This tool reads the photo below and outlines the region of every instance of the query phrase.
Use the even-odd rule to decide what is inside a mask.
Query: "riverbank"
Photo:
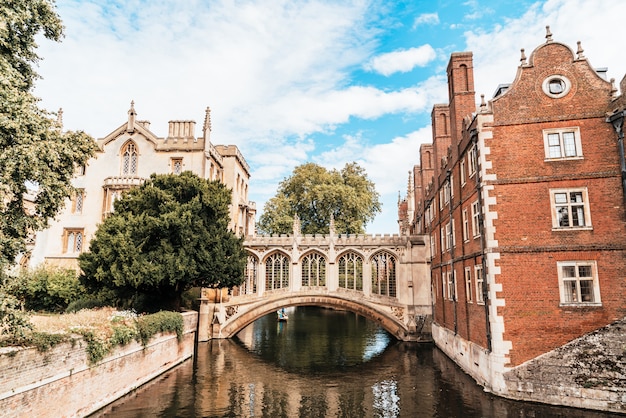
[[[8,347],[0,348],[0,411],[11,411],[15,416],[44,417],[80,417],[90,414],[193,356],[198,316],[197,312],[182,313],[184,323],[182,335],[178,336],[174,333],[160,333],[144,343],[133,340],[122,346],[114,347],[99,362],[92,362],[93,354],[89,350],[89,344],[84,336],[76,335],[71,340],[60,343],[43,352],[33,347],[24,348]]]

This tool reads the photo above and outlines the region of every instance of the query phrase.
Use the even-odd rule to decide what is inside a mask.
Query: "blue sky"
[[[546,25],[550,25],[554,40],[575,48],[578,40],[593,67],[608,67],[608,76],[619,82],[626,72],[626,54],[617,31],[626,12],[626,2],[619,0],[466,1],[282,0],[57,0],[57,9],[65,25],[65,37],[61,44],[40,40],[39,80],[35,92],[44,108],[54,111],[62,107],[65,129],[82,130],[97,138],[105,136],[125,121],[132,99],[140,119],[151,121],[151,129],[157,136],[166,136],[169,120],[196,120],[198,137],[206,106],[212,107],[212,143],[238,146],[251,167],[250,200],[257,202],[258,218],[266,201],[275,194],[279,182],[290,175],[294,167],[309,161],[337,170],[353,160],[365,168],[381,197],[383,211],[367,228],[369,233],[397,233],[397,195],[406,196],[408,173],[418,161],[419,144],[431,142],[430,112],[434,103],[447,103],[446,68],[451,52],[472,51],[474,55],[475,92],[489,100],[499,84],[514,81],[522,47],[528,55],[545,40]]]

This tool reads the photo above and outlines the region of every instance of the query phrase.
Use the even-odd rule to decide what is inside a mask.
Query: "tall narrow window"
[[[284,255],[280,253],[275,253],[266,258],[266,290],[271,290],[285,288],[289,287],[289,259]]]
[[[135,142],[129,141],[124,147],[122,154],[122,175],[136,175],[137,173],[138,154],[137,152]]]
[[[372,293],[387,296],[396,297],[396,258],[392,254],[385,252],[379,252],[373,256],[371,260],[372,266]]]
[[[470,150],[467,155],[468,161],[468,168],[470,177],[472,177],[475,173],[477,169],[476,165],[477,161],[477,153],[476,146],[472,146]]]
[[[361,257],[354,253],[350,252],[345,254],[340,257],[338,265],[338,273],[339,287],[342,288],[363,291],[363,261]]]
[[[248,255],[247,260],[247,264],[245,274],[245,280],[243,284],[242,294],[255,294],[257,291],[258,267],[258,258],[252,255]]]
[[[326,259],[321,255],[317,253],[312,253],[305,256],[302,260],[302,286],[326,286]]]
[[[471,206],[472,216],[472,233],[474,238],[480,236],[479,218],[480,214],[480,207],[478,203],[478,201],[474,201]]]
[[[465,242],[469,240],[469,225],[468,214],[467,209],[464,209],[462,213],[463,231],[462,233],[463,237],[463,241]]]
[[[474,266],[476,285],[476,299],[477,303],[484,304],[484,298],[483,294],[484,290],[484,279],[482,266],[483,265],[479,264]]]
[[[77,189],[72,196],[72,213],[79,214],[81,214],[83,210],[84,198],[84,189]]]

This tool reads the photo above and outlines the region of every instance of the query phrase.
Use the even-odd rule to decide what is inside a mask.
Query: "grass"
[[[118,325],[134,326],[136,316],[126,311],[121,312],[111,307],[105,307],[103,308],[83,310],[74,313],[52,314],[35,314],[30,317],[35,331],[56,334],[61,333],[77,333],[82,330],[90,330],[104,337],[110,337],[113,333],[113,324]]]

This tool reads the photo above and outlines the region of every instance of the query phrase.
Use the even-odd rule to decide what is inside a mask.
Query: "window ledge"
[[[575,156],[573,157],[566,157],[550,158],[545,157],[544,162],[552,162],[567,161],[571,161],[582,160],[585,158],[582,156]]]
[[[602,307],[602,303],[600,302],[590,302],[570,303],[563,303],[564,302],[560,303],[560,308],[579,308],[598,307]]]
[[[593,230],[593,226],[586,226],[582,227],[552,227],[552,231],[554,232],[573,231],[578,231]]]

